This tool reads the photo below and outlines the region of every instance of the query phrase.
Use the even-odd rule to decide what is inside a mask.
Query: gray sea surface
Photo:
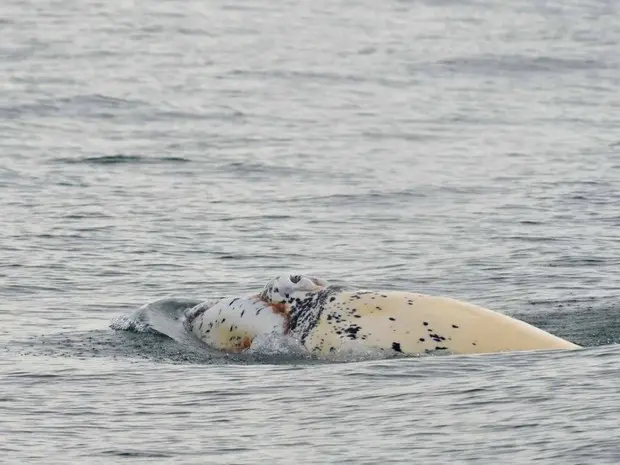
[[[0,464],[46,464],[351,464],[472,463],[617,464],[620,460],[620,8],[618,1],[367,0],[187,1],[3,0],[0,5]],[[223,356],[189,351],[171,339],[154,334],[114,331],[109,322],[163,296],[203,300],[255,291],[271,278],[286,272],[306,273],[374,289],[397,289],[454,297],[515,316],[585,347],[575,351],[350,360],[323,362],[285,355]]]

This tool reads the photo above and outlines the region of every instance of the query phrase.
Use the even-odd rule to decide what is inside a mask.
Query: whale
[[[307,352],[321,356],[328,356],[351,347],[356,347],[393,354],[414,355],[434,353],[455,355],[544,350],[576,349],[580,346],[515,318],[477,305],[452,298],[399,290],[367,290],[332,284],[319,277],[297,274],[290,274],[274,277],[258,293],[201,302],[182,311],[179,320],[187,333],[211,348],[225,352],[238,353],[249,350],[258,338],[274,335],[293,338]]]

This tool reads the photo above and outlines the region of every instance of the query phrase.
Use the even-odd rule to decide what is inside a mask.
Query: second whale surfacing
[[[364,348],[410,355],[434,353],[464,354],[563,349],[577,349],[579,346],[521,321],[485,308],[450,298],[400,291],[356,290],[329,284],[319,278],[301,275],[288,275],[275,278],[256,294],[201,303],[184,311],[181,317],[185,330],[212,348],[227,352],[243,352],[251,347],[256,338],[272,335],[292,337],[311,354],[328,355],[354,345]]]

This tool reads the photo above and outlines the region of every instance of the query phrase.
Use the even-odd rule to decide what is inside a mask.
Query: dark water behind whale
[[[620,19],[617,1],[371,1],[231,2],[160,0],[146,3],[6,0],[0,10],[0,463],[27,463],[275,463],[547,463],[620,463],[620,350],[619,274],[620,264]],[[273,275],[291,270],[374,288],[401,289],[452,296],[516,316],[587,347],[571,352],[319,363],[290,356],[225,357],[190,351],[161,336],[110,331],[110,319],[161,297],[209,298],[254,291]]]

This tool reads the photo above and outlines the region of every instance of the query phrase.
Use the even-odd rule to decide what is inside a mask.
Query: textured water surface
[[[246,2],[157,0],[145,3],[5,0],[0,11],[0,462],[13,463],[353,463],[618,463],[619,354],[620,183],[620,11],[613,1],[310,1]],[[322,362],[282,352],[229,356],[190,350],[163,336],[112,331],[111,320],[166,295],[199,300],[256,291],[273,276],[293,270],[370,288],[397,289],[451,296],[518,317],[586,347],[576,352]]]

